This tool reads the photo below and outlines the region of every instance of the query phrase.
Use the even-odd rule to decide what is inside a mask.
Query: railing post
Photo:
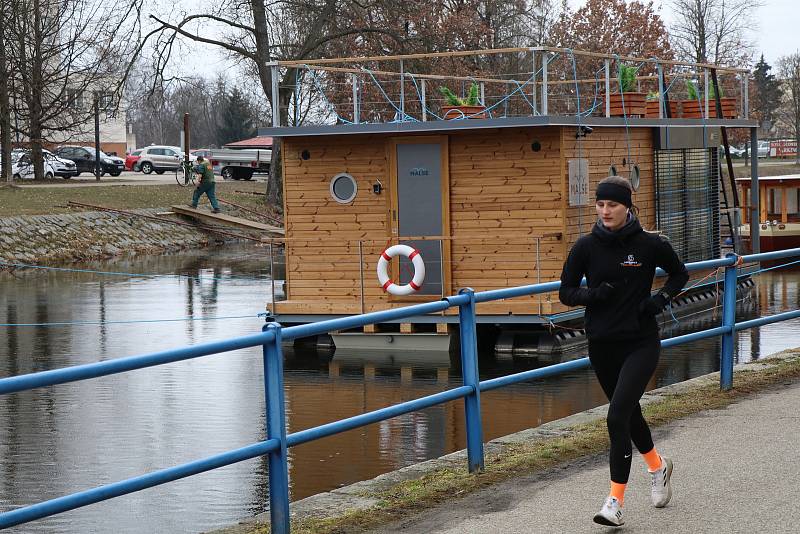
[[[405,93],[404,88],[405,82],[404,61],[401,59],[399,63],[400,69],[400,122],[405,122]]]
[[[469,472],[483,471],[484,465],[483,436],[480,403],[480,392],[479,383],[474,289],[464,288],[458,293],[469,295],[469,301],[465,304],[459,306],[459,313],[462,377],[464,385],[472,387],[474,392],[465,397],[465,413],[466,419],[468,464]]]
[[[280,127],[279,94],[279,66],[277,62],[267,64],[269,65],[271,74],[271,84],[272,100],[271,104],[272,110],[272,127]]]
[[[352,76],[352,90],[353,112],[353,120],[354,124],[359,124],[360,120],[359,106],[358,97],[358,80],[357,76],[354,72],[351,76]]]
[[[709,71],[706,67],[704,70],[704,93],[705,107],[704,116],[707,121],[710,118],[709,113]]]
[[[427,111],[426,107],[427,103],[426,92],[426,79],[423,78],[421,81],[421,95],[422,121],[427,123]]]
[[[610,117],[610,60],[606,58],[604,61],[605,92],[605,117]]]
[[[281,445],[278,450],[270,452],[268,458],[270,512],[271,518],[271,533],[276,534],[289,534],[290,527],[288,474],[286,438],[285,409],[283,373],[283,359],[281,347],[281,324],[272,322],[265,325],[262,330],[274,332],[274,339],[264,345],[263,349],[267,431],[267,439],[278,439]]]
[[[667,115],[666,109],[665,86],[665,82],[662,64],[657,62],[658,83],[659,89],[659,118],[665,118]]]
[[[534,48],[531,48],[532,74],[531,79],[532,89],[531,93],[532,111],[532,117],[537,115],[537,71],[536,64],[537,66],[536,51]]]
[[[542,111],[541,114],[545,116],[548,115],[548,73],[549,53],[545,50],[542,55],[542,88],[541,107]]]
[[[749,119],[749,72],[744,72],[744,96],[743,119]]]
[[[720,390],[729,390],[732,388],[733,372],[734,335],[735,335],[734,327],[736,320],[735,316],[737,281],[737,267],[738,261],[734,261],[733,265],[725,266],[722,322],[722,326],[730,329],[722,334],[722,339],[720,361]],[[737,254],[728,254],[726,257],[738,260]]]

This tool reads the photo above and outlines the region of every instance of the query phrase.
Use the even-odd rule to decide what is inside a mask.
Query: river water
[[[0,512],[160,469],[260,441],[265,433],[261,350],[249,349],[112,376],[0,397]],[[28,269],[0,274],[0,374],[4,377],[122,357],[258,332],[264,321],[258,317],[271,293],[267,248],[229,247],[196,252],[86,264],[78,268],[106,273]],[[330,354],[286,349],[285,375],[288,429],[292,432],[460,385],[458,356],[436,353]],[[227,525],[267,510],[268,485],[265,460],[256,459],[11,529],[29,533],[144,532],[197,532]],[[291,493],[294,500],[464,448],[465,432],[461,402],[454,402],[293,448],[290,463]],[[589,370],[541,381],[521,384],[482,394],[484,436],[487,440],[572,414],[607,402]],[[718,370],[719,340],[713,339],[664,350],[651,389]],[[756,275],[757,289],[739,317],[752,317],[798,307],[800,271],[777,270]],[[738,333],[737,361],[746,361],[800,345],[800,320]],[[481,379],[537,367],[532,360],[496,359],[492,353],[480,355]],[[677,331],[707,328],[719,319],[709,314],[683,320]]]

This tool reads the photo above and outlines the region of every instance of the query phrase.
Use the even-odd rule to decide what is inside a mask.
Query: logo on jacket
[[[632,255],[628,255],[626,261],[619,263],[623,267],[641,267],[642,264],[635,259],[634,255],[630,254]]]

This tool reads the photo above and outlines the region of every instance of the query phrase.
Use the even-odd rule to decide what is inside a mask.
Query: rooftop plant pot
[[[646,113],[646,94],[641,92],[626,92],[621,94],[617,93],[610,95],[610,116],[615,117],[645,117]],[[623,96],[624,98],[624,110],[623,107]]]
[[[696,119],[702,119],[703,115],[704,107],[702,106],[702,102],[695,100],[682,100],[681,103],[681,117],[685,118]]]
[[[736,104],[736,97],[721,97],[720,102],[722,110],[723,119],[735,119],[737,115]],[[716,104],[713,100],[709,103],[711,110],[710,114],[714,117],[716,117]]]
[[[481,105],[471,106],[464,105],[462,106],[442,106],[442,118],[446,120],[450,120],[466,118],[475,119],[482,119],[487,118],[486,107]]]
[[[659,109],[660,101],[656,100],[650,100],[646,102],[646,118],[659,118]],[[669,101],[670,118],[677,118],[679,115],[678,107],[678,103],[674,101]]]

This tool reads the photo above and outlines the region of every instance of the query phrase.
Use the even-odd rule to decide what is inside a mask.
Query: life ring
[[[382,252],[377,264],[377,273],[378,279],[384,291],[394,295],[401,296],[410,295],[421,289],[425,275],[425,266],[423,260],[419,251],[410,246],[399,244],[388,248]],[[401,286],[394,283],[390,278],[388,274],[388,267],[390,259],[398,255],[402,255],[411,260],[414,267],[414,275],[411,281],[407,284]]]

